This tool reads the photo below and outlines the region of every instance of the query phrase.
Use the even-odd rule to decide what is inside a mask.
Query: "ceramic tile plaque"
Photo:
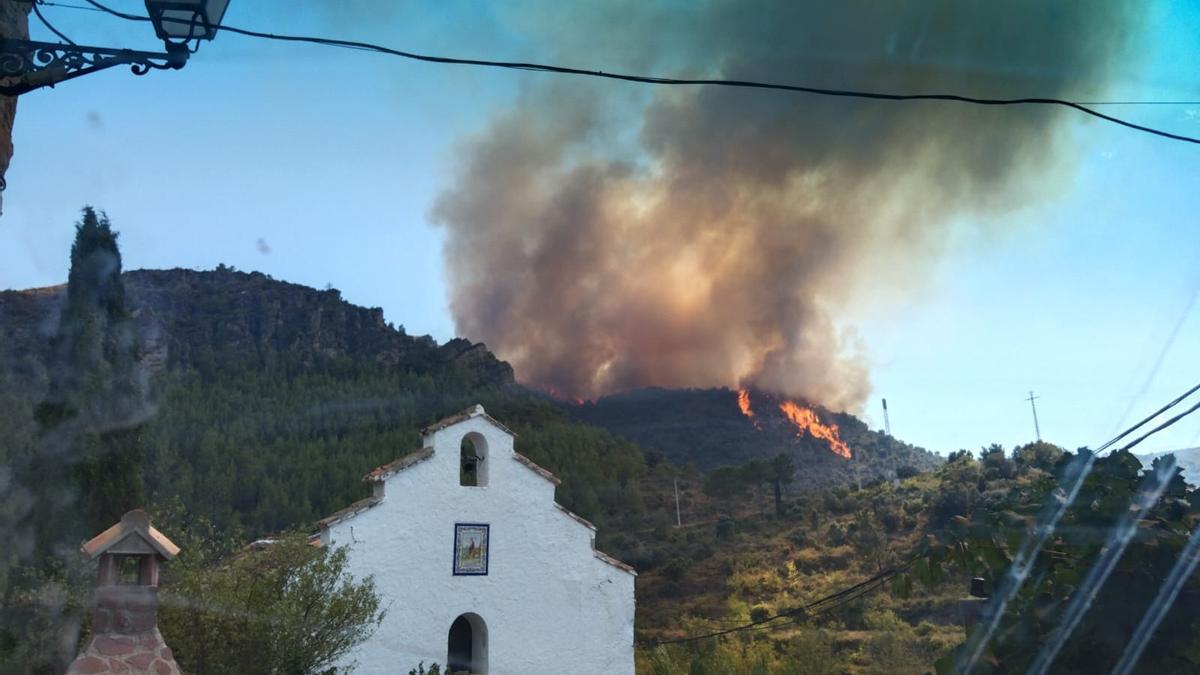
[[[490,525],[486,524],[470,523],[455,523],[453,575],[488,575],[489,536]]]

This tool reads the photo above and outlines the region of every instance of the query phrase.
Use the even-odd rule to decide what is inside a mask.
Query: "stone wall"
[[[169,647],[165,643],[157,627],[150,631],[134,634],[99,634],[92,638],[85,650],[70,666],[67,675],[98,675],[104,673],[121,673],[127,675],[182,675]]]
[[[75,660],[66,675],[97,675],[103,673],[122,673],[126,675],[182,675],[157,626],[157,588],[152,586],[137,586],[118,585],[97,587],[91,637],[86,648]]]
[[[16,2],[12,0],[0,0],[0,38],[28,40],[28,14],[31,8],[29,3]],[[4,179],[13,153],[12,134],[17,102],[17,97],[4,96],[0,95],[0,189],[2,189]],[[2,193],[0,191],[0,213],[2,213]]]

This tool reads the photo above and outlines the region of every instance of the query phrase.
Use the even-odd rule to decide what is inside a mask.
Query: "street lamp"
[[[193,39],[213,40],[230,0],[145,0],[146,7],[158,37],[168,43],[183,41],[187,42]]]
[[[14,96],[118,65],[129,65],[134,75],[143,75],[151,70],[180,69],[185,65],[193,48],[188,45],[193,41],[210,40],[214,38],[230,0],[145,0],[148,16],[157,36],[164,41],[165,52],[153,52],[0,38],[0,94]],[[33,3],[37,0],[14,0]]]

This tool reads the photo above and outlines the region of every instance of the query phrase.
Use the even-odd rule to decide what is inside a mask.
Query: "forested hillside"
[[[620,527],[613,517],[633,517],[644,507],[636,480],[644,461],[637,444],[674,463],[708,470],[784,453],[794,457],[795,479],[786,484],[793,489],[814,489],[929,469],[937,464],[936,456],[871,430],[853,416],[812,408],[837,427],[852,452],[851,461],[830,452],[827,442],[799,432],[775,409],[779,402],[764,393],[751,394],[764,407],[753,420],[739,412],[735,393],[728,390],[640,390],[578,406],[559,403],[517,385],[511,367],[482,346],[459,338],[440,345],[429,336],[415,337],[385,322],[381,310],[358,307],[344,301],[335,289],[317,290],[222,266],[215,270],[137,270],[121,275],[139,340],[142,371],[150,389],[144,431],[146,493],[158,504],[178,500],[189,512],[257,534],[304,525],[362,496],[360,477],[371,468],[417,448],[419,427],[478,401],[518,433],[517,448],[561,476],[560,502],[603,525],[603,538]],[[10,403],[1,414],[18,435],[7,452],[18,462],[33,428],[30,413],[45,391],[52,340],[65,287],[0,292],[0,396]]]
[[[644,536],[638,590],[639,672],[667,675],[695,673],[776,674],[915,674],[955,672],[953,656],[966,639],[963,608],[972,576],[984,579],[984,593],[994,594],[1047,504],[1061,503],[1061,487],[1088,456],[1039,442],[1007,450],[995,445],[983,448],[978,459],[969,452],[956,453],[935,471],[903,479],[798,496],[776,514],[763,494],[752,491],[708,495],[697,482],[681,480],[682,526],[661,517],[651,536]],[[1110,672],[1178,559],[1200,514],[1200,492],[1187,486],[1160,461],[1144,464],[1124,450],[1098,458],[1054,534],[1031,562],[1029,579],[1017,590],[973,673],[1026,673],[1064,619],[1074,597],[1094,589],[1094,600],[1072,633],[1067,634],[1050,673]],[[1193,574],[1148,644],[1135,673],[1193,673],[1200,669],[1200,643],[1196,631],[1198,579]],[[1151,510],[1122,525],[1136,532],[1106,580],[1089,589],[1089,578],[1122,527],[1120,517],[1152,483],[1161,481],[1162,497]],[[717,632],[721,637],[690,640]]]
[[[564,478],[558,500],[603,524],[615,513],[638,513],[641,505],[635,480],[644,466],[638,448],[601,430],[569,419],[558,405],[515,384],[511,368],[481,346],[458,338],[440,346],[430,337],[415,337],[384,323],[381,310],[351,306],[334,290],[320,291],[271,279],[265,275],[220,268],[212,272],[143,270],[122,274],[141,344],[141,376],[148,379],[150,392],[142,432],[146,493],[153,506],[181,505],[192,517],[210,519],[221,528],[243,528],[248,537],[306,525],[364,495],[360,477],[372,468],[419,448],[421,426],[478,402],[518,433],[517,448]],[[32,412],[47,390],[51,338],[56,328],[64,287],[0,293],[0,420],[9,431],[0,463],[13,466],[30,456],[35,428]]]
[[[313,521],[363,496],[362,474],[418,447],[420,427],[477,402],[518,434],[516,448],[561,477],[558,501],[600,525],[598,546],[633,564],[639,571],[637,629],[640,669],[661,675],[692,673],[926,673],[965,637],[957,607],[972,575],[992,583],[1003,575],[1038,508],[1077,459],[1050,444],[984,449],[978,461],[964,451],[947,462],[868,428],[854,417],[758,393],[723,390],[642,390],[583,405],[564,405],[515,384],[511,369],[481,346],[460,339],[441,345],[384,324],[381,313],[351,306],[331,290],[319,291],[223,268],[212,272],[144,271],[125,274],[139,366],[123,376],[102,358],[99,379],[132,378],[147,394],[126,448],[142,448],[141,475],[149,508],[200,551],[237,551],[248,539],[289,529],[306,530]],[[27,475],[55,365],[66,343],[54,340],[62,289],[0,293],[0,423],[6,432],[0,455],[7,491],[0,503],[0,525],[30,518],[19,477]],[[1037,561],[1039,579],[1017,597],[1005,626],[1054,621],[1115,520],[1148,476],[1130,454],[1101,459],[1056,540]],[[1085,646],[1095,636],[1130,633],[1129,618],[1114,608],[1136,605],[1138,615],[1164,575],[1187,536],[1200,498],[1176,480],[1132,546],[1130,562],[1117,568],[1122,585],[1110,584],[1063,658],[1067,664],[1110,662],[1116,645],[1100,653]],[[1187,594],[1168,638],[1146,663],[1189,673],[1195,638],[1186,635],[1195,604]],[[989,657],[1019,673],[1039,647],[1011,629],[995,642]],[[209,587],[216,560],[202,557],[179,568],[199,588]],[[674,644],[669,641],[755,622],[767,622],[722,638]],[[813,601],[868,581],[883,572],[890,586],[871,583],[833,603]],[[178,631],[171,636],[195,659],[205,645]],[[0,571],[15,559],[15,547],[0,552]],[[77,604],[88,581],[75,579]]]

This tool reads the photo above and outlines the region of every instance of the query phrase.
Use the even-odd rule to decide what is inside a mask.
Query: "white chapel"
[[[318,522],[318,535],[323,546],[349,546],[349,569],[357,578],[373,575],[387,615],[374,635],[350,654],[345,663],[364,675],[405,675],[420,662],[441,664],[444,672],[490,673],[494,675],[584,674],[627,675],[634,673],[635,570],[594,548],[595,526],[554,502],[558,478],[513,449],[514,434],[476,405],[422,430],[422,449],[374,470],[365,477],[373,495]]]

